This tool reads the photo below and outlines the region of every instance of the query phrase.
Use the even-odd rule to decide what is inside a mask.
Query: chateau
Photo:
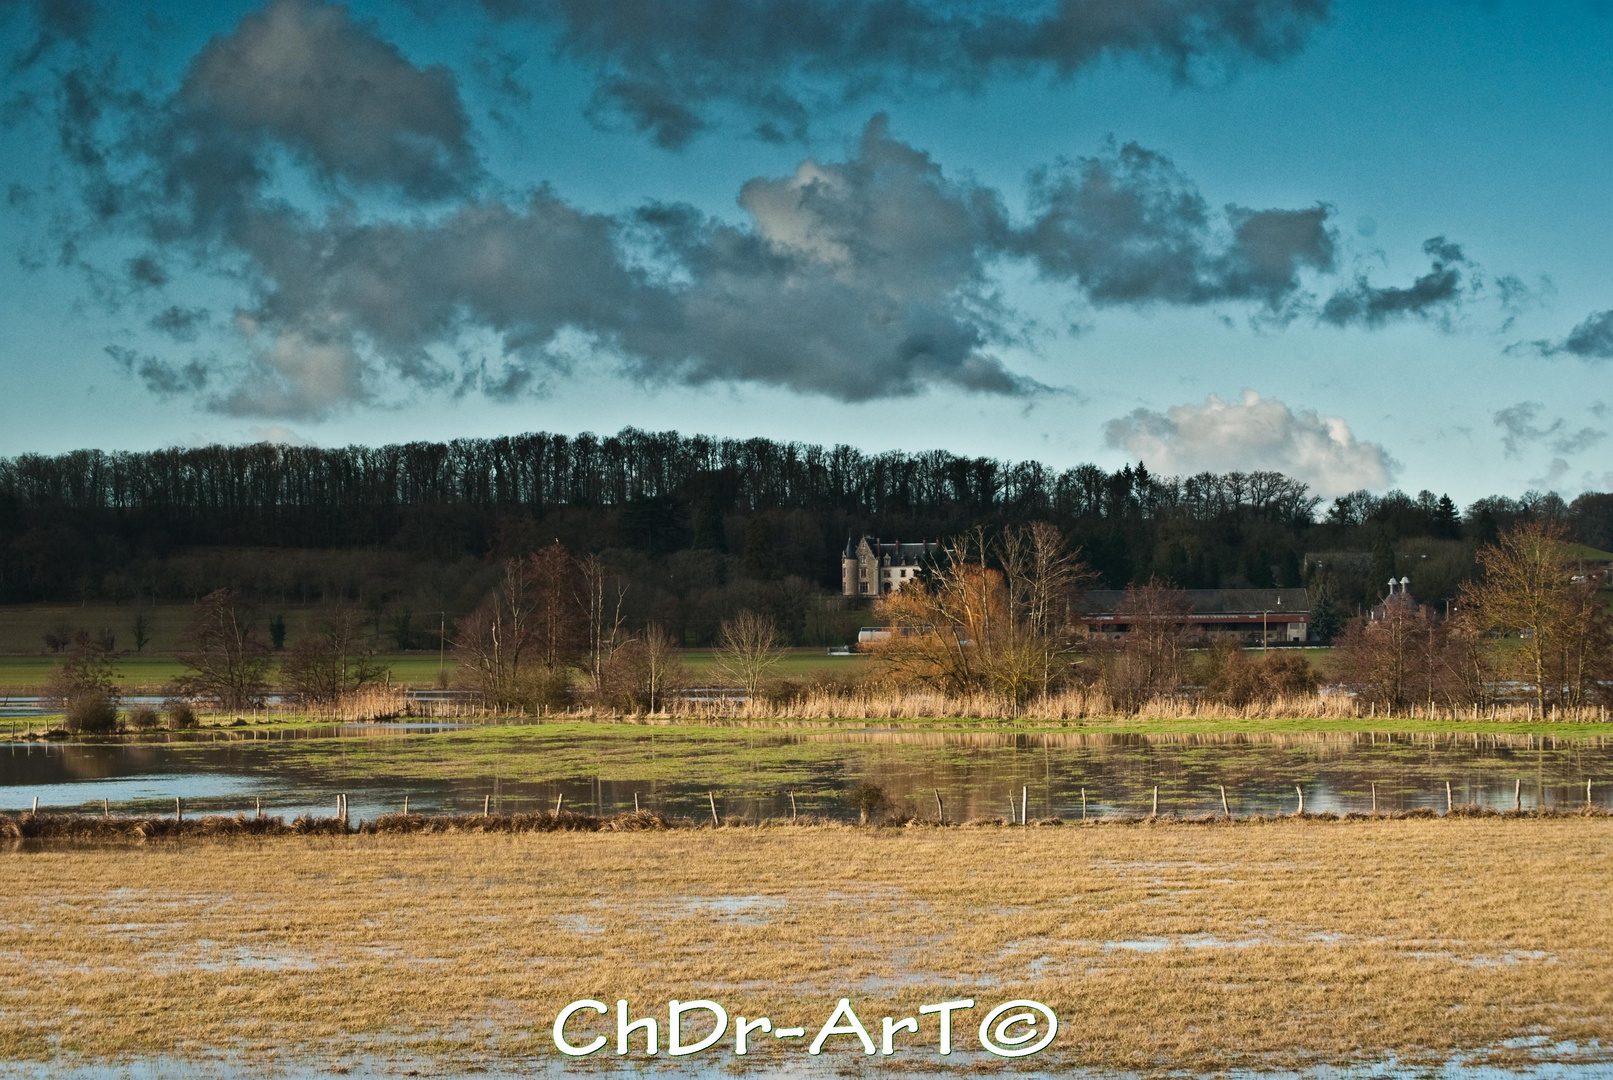
[[[857,540],[849,538],[842,556],[842,591],[845,596],[873,596],[888,593],[901,588],[916,577],[923,561],[944,551],[940,542],[882,542],[875,537],[864,536]]]

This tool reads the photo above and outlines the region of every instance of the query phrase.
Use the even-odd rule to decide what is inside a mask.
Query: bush
[[[66,712],[66,726],[69,731],[83,733],[107,733],[117,729],[117,710],[115,702],[107,695],[97,692],[79,694],[68,702]]]
[[[148,704],[140,704],[131,709],[128,714],[128,721],[130,726],[138,730],[151,730],[157,728],[160,723],[160,717],[156,709]]]
[[[869,781],[862,781],[848,792],[848,800],[859,811],[859,823],[865,825],[877,819],[878,815],[889,806],[888,797],[881,787]]]
[[[1318,690],[1316,676],[1304,654],[1296,650],[1249,651],[1236,643],[1222,640],[1212,645],[1204,661],[1208,669],[1205,679],[1207,697],[1218,703],[1240,708],[1255,704],[1265,704],[1282,698],[1312,695]]]
[[[169,727],[175,731],[198,727],[198,720],[194,709],[190,702],[184,699],[171,699],[165,703],[164,710],[167,716]]]

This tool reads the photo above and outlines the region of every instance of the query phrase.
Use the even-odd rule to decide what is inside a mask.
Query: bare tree
[[[580,605],[586,613],[588,640],[587,646],[590,681],[596,694],[602,689],[605,668],[623,639],[625,584],[611,574],[598,554],[591,554],[578,563],[581,584]]]
[[[1334,646],[1333,661],[1344,683],[1354,690],[1360,700],[1391,709],[1403,708],[1428,696],[1431,676],[1430,659],[1439,653],[1431,640],[1434,630],[1425,610],[1412,602],[1391,599],[1371,616],[1351,620]]]
[[[1021,529],[1007,530],[1001,541],[1002,559],[1010,600],[1012,624],[1034,658],[1042,695],[1048,694],[1065,658],[1074,653],[1070,613],[1071,594],[1087,587],[1095,577],[1076,551],[1068,548],[1061,532],[1048,522],[1037,521]]]
[[[282,681],[287,691],[307,705],[334,706],[346,696],[364,686],[381,680],[388,670],[375,660],[375,650],[365,631],[365,616],[355,608],[343,604],[329,610],[312,633],[301,636],[292,646],[282,666]]]
[[[267,675],[270,664],[267,646],[258,639],[245,607],[231,589],[220,589],[203,597],[196,604],[190,624],[182,637],[177,658],[190,672],[176,680],[176,688],[182,695],[211,701],[220,710],[240,710],[260,706],[267,691]]]
[[[1183,589],[1153,578],[1145,585],[1128,587],[1116,613],[1116,621],[1126,623],[1127,629],[1112,646],[1102,677],[1107,692],[1117,708],[1133,713],[1151,698],[1177,691],[1184,681],[1191,647],[1197,642],[1189,618],[1193,607]]]
[[[721,674],[743,689],[753,702],[756,698],[761,684],[771,670],[777,666],[783,656],[776,627],[772,620],[757,612],[745,610],[731,619],[723,621],[716,658],[716,667]]]
[[[991,537],[981,528],[950,541],[948,560],[927,578],[882,598],[876,611],[890,629],[888,637],[872,650],[887,677],[899,683],[925,685],[953,694],[989,688],[1020,704],[1038,692],[1046,694],[1067,670],[1075,649],[1069,614],[1070,595],[1091,577],[1077,552],[1068,551],[1057,528],[1041,522]]]
[[[533,649],[534,628],[527,579],[519,560],[507,560],[501,581],[476,609],[457,623],[454,650],[459,666],[473,686],[481,692],[485,704],[492,709],[523,709],[529,704],[530,694],[526,676]]]
[[[654,713],[664,708],[670,692],[686,685],[688,676],[674,639],[658,625],[652,623],[642,634],[629,638],[619,646],[602,670],[602,685],[595,698],[606,706],[624,711],[643,711]]]
[[[1572,707],[1585,704],[1600,686],[1613,654],[1613,618],[1598,595],[1593,581],[1574,579],[1564,525],[1552,519],[1519,522],[1478,553],[1484,579],[1463,586],[1459,602],[1486,631],[1516,637],[1516,644],[1497,651],[1504,671],[1508,669],[1531,685],[1536,708],[1543,713],[1549,702]]]
[[[564,548],[556,543],[524,559],[507,560],[502,578],[477,609],[457,623],[453,651],[466,680],[481,691],[489,708],[526,710],[562,706],[566,701],[571,675],[570,664],[575,660],[582,635],[577,586],[581,579]]]
[[[115,728],[119,699],[115,662],[110,648],[84,630],[76,632],[67,648],[67,659],[51,673],[44,694],[47,704],[64,709],[68,731],[105,732]]]

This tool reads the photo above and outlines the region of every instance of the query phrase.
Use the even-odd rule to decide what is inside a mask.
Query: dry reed
[[[1269,1070],[1372,1063],[1411,1073],[1454,1061],[1523,1066],[1543,1060],[1606,1062],[1613,1011],[1613,918],[1604,895],[1613,871],[1613,821],[1458,817],[1340,824],[1308,819],[1222,827],[896,829],[824,828],[218,838],[215,842],[55,847],[4,858],[0,902],[14,917],[0,925],[0,1059],[65,1070],[77,1063],[227,1061],[235,1071],[518,1072],[560,1067],[547,1027],[566,1000],[628,998],[641,1016],[676,998],[711,997],[744,1014],[817,1027],[840,995],[852,998],[865,1021],[912,1014],[924,1000],[1035,998],[1058,1010],[1062,1031],[1053,1048],[1025,1064],[1053,1075],[1074,1067],[1148,1074]],[[930,1024],[893,1059],[866,1059],[849,1039],[823,1064],[845,1076],[941,1066]],[[766,1076],[799,1066],[801,1051],[766,1042],[745,1070]],[[691,1064],[720,1072],[741,1062],[715,1048]],[[959,1041],[972,1050],[972,1027],[960,1024]]]

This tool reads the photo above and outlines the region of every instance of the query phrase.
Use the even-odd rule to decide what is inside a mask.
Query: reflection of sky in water
[[[1373,734],[1150,736],[1123,734],[904,731],[772,732],[729,739],[659,728],[654,734],[605,737],[593,732],[514,733],[493,745],[434,742],[427,724],[346,726],[285,732],[168,733],[159,739],[102,743],[0,742],[0,810],[26,810],[37,794],[41,808],[98,810],[104,798],[120,812],[171,813],[177,795],[190,813],[252,813],[261,799],[264,814],[330,816],[343,793],[355,821],[401,809],[405,796],[417,811],[527,813],[551,810],[558,796],[573,810],[606,814],[642,807],[678,817],[710,819],[709,791],[721,817],[788,818],[793,791],[800,814],[855,818],[844,792],[866,778],[882,786],[896,812],[933,819],[938,791],[950,821],[1005,817],[1027,799],[1029,818],[1081,819],[1083,789],[1088,817],[1148,814],[1157,784],[1161,816],[1220,814],[1222,784],[1233,815],[1293,813],[1302,787],[1308,812],[1370,811],[1376,786],[1378,810],[1446,809],[1446,782],[1453,804],[1511,808],[1515,794],[1522,808],[1584,806],[1586,778],[1596,780],[1595,804],[1613,803],[1613,739],[1601,735],[1574,739],[1507,734],[1418,736]],[[500,772],[537,773],[548,752],[567,751],[566,760],[596,760],[598,773],[514,781]],[[387,775],[388,752],[369,754],[377,739],[408,748],[412,776]],[[674,765],[653,780],[625,780],[645,757]],[[451,760],[451,780],[430,765]]]
[[[164,801],[171,807],[174,798],[188,799],[249,798],[261,791],[263,783],[253,778],[218,774],[160,775],[47,784],[0,786],[0,810],[28,809],[36,797],[41,807],[62,808],[79,807],[93,803],[98,807],[102,799],[118,805],[147,801]]]

